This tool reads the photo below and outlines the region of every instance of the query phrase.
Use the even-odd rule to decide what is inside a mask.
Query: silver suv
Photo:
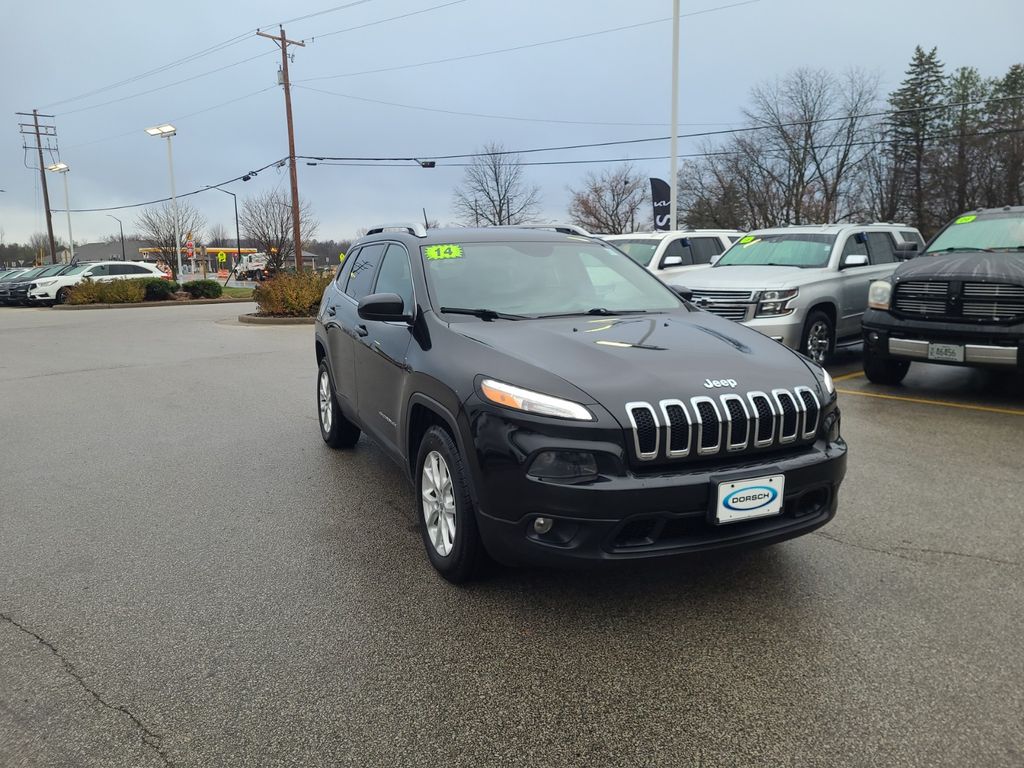
[[[866,311],[870,282],[889,277],[902,259],[912,255],[925,244],[918,230],[901,224],[839,224],[831,225],[795,226],[755,231],[743,236],[716,261],[712,268],[691,272],[668,281],[674,286],[687,289],[696,305],[713,313],[746,324],[821,363],[827,360],[839,342],[860,340],[862,314]]]

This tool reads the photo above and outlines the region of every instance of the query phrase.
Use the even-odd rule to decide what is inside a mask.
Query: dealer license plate
[[[960,362],[964,362],[964,347],[961,345],[936,343],[930,343],[928,347],[928,360]]]
[[[719,482],[717,486],[717,499],[715,515],[715,521],[720,524],[771,516],[780,514],[783,506],[785,476],[780,474],[749,479]]]

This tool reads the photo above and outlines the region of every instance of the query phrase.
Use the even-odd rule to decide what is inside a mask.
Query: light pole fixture
[[[225,287],[230,279],[231,275],[236,268],[241,258],[240,247],[240,234],[238,213],[237,204],[237,197],[235,193],[226,190],[219,187],[207,186],[207,189],[213,189],[233,196],[236,231],[236,258],[234,263],[229,271],[228,277],[225,281]]]
[[[70,169],[66,163],[58,162],[47,166],[48,171],[59,173],[63,175],[65,196],[65,208],[67,220],[70,255],[69,260],[74,262],[74,247],[73,243],[71,219],[69,199],[69,192],[68,173]]]
[[[122,261],[126,261],[125,244],[123,230],[123,226],[122,221],[118,218],[110,214],[106,215],[118,222],[119,226],[121,247],[122,253]]]
[[[175,189],[173,164],[172,137],[176,135],[176,128],[170,124],[163,124],[146,129],[146,133],[151,136],[167,139],[169,172],[171,189],[172,213],[174,221],[174,229],[175,251],[177,267],[176,276],[180,282],[182,275],[180,226]]]

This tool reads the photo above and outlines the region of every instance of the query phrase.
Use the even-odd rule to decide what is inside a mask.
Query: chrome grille
[[[701,299],[707,299],[714,302],[751,302],[753,297],[753,292],[748,290],[731,291],[725,290],[706,290],[696,289],[692,291],[692,296],[694,300]]]
[[[747,318],[748,309],[752,306],[753,291],[743,291],[703,290],[693,290],[691,300],[700,308],[718,316],[735,321],[741,321]]]
[[[696,396],[685,403],[677,399],[661,400],[656,407],[646,402],[631,402],[626,405],[626,411],[632,430],[635,455],[641,461],[684,458],[691,455],[704,456],[753,448],[766,448],[814,439],[820,424],[821,404],[816,393],[809,387],[801,386],[793,389],[775,389],[770,392],[754,391],[744,394],[728,393],[717,396]]]
[[[1012,284],[967,282],[963,286],[963,299],[962,314],[966,317],[979,318],[1008,319],[1024,315],[1024,286]]]
[[[928,315],[942,315],[946,313],[949,283],[944,281],[909,281],[898,284],[894,304],[896,310],[907,314]]]

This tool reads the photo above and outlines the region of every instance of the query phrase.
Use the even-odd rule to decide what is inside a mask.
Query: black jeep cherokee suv
[[[316,322],[317,393],[322,437],[332,448],[353,447],[364,430],[403,467],[414,484],[425,547],[432,564],[450,581],[466,580],[484,551],[506,563],[550,563],[655,557],[735,545],[776,542],[812,531],[832,519],[847,460],[831,377],[822,368],[755,331],[695,308],[614,247],[588,237],[526,228],[440,229],[377,227],[354,245],[322,299]]]
[[[865,374],[872,382],[897,385],[906,375],[913,360],[1024,371],[1024,207],[1007,207],[999,209],[983,209],[957,217],[935,236],[922,255],[898,267],[890,279],[873,283],[869,292],[869,307],[863,318]]]

